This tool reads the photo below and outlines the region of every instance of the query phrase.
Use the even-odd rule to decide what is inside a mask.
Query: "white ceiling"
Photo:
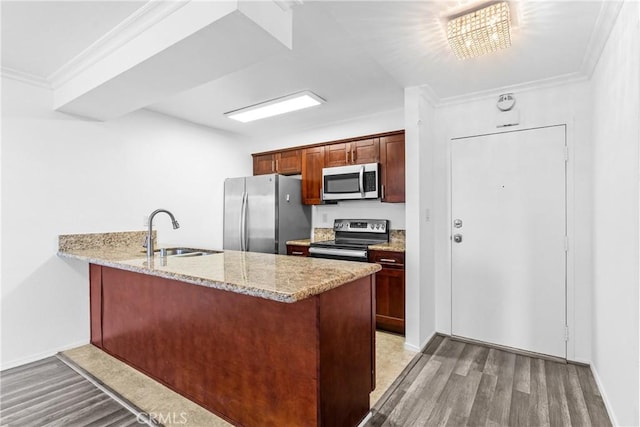
[[[403,87],[427,85],[436,100],[444,101],[463,96],[531,82],[544,81],[562,76],[577,76],[590,72],[585,66],[597,45],[593,40],[604,40],[610,28],[601,23],[605,1],[547,1],[535,0],[512,2],[518,25],[514,31],[511,48],[482,57],[463,61],[456,59],[447,46],[443,28],[443,15],[465,1],[307,1],[293,8],[293,50],[277,54],[199,86],[164,99],[146,108],[208,126],[247,135],[284,133],[378,112],[403,108]],[[2,67],[46,79],[146,2],[88,1],[7,2],[2,1]],[[327,100],[322,106],[247,124],[237,123],[225,117],[222,113],[301,90],[311,90]]]

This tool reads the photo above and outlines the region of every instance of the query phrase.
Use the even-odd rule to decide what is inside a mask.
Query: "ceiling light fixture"
[[[480,8],[450,17],[447,26],[447,37],[451,47],[458,58],[463,59],[482,55],[511,46],[511,25],[509,5],[506,1],[491,4]]]
[[[245,123],[289,112],[307,108],[319,105],[326,101],[310,91],[303,91],[250,106],[224,113],[229,118]]]

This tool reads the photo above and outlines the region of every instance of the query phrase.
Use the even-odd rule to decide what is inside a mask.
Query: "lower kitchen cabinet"
[[[377,329],[403,334],[405,333],[405,279],[404,256],[404,252],[369,250],[369,262],[374,262],[382,265],[382,270],[376,273],[376,325]]]
[[[287,245],[287,255],[299,256],[303,256],[305,257],[309,255],[309,247],[307,246],[295,245]]]

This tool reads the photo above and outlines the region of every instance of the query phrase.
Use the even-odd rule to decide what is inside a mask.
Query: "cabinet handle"
[[[351,153],[352,162],[355,163],[356,161],[356,159],[357,155],[356,157],[357,152],[352,148]]]
[[[349,162],[349,152],[345,150],[345,163],[348,164]]]
[[[303,252],[299,251],[292,251],[292,253],[291,251],[292,255],[303,255]]]
[[[381,257],[380,262],[387,262],[394,263],[397,261],[394,259],[390,259],[382,258]]]

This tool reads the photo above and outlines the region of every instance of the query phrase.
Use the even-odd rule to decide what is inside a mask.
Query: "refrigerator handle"
[[[248,251],[248,244],[247,221],[247,212],[248,198],[248,194],[246,191],[243,196],[243,200],[242,211],[241,215],[242,219],[241,240],[242,238],[241,247],[241,251]]]
[[[243,191],[242,196],[241,209],[239,219],[239,237],[240,243],[239,245],[240,251],[244,251],[244,240],[245,242],[244,235],[246,215],[246,197],[247,193]]]

